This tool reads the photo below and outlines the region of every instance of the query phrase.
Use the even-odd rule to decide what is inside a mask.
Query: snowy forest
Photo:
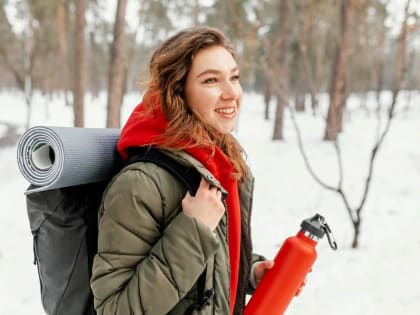
[[[301,314],[319,308],[323,314],[415,314],[420,308],[420,281],[415,278],[420,261],[419,204],[420,166],[420,0],[104,0],[0,0],[0,174],[0,198],[4,204],[0,210],[1,241],[0,246],[0,305],[6,305],[5,314],[42,314],[36,268],[31,263],[32,238],[25,213],[24,191],[27,185],[16,166],[16,142],[28,128],[37,125],[122,128],[130,111],[141,99],[148,76],[148,63],[155,47],[164,39],[185,27],[205,25],[220,28],[234,45],[241,72],[240,82],[245,94],[236,136],[246,149],[256,179],[255,206],[252,223],[255,249],[268,257],[273,257],[285,237],[295,233],[301,220],[311,215],[316,207],[324,210],[339,244],[339,251],[332,253],[324,240],[321,245],[319,264],[308,278],[308,284],[286,314]],[[16,267],[24,269],[17,278],[11,270]]]
[[[124,93],[142,88],[141,84],[147,77],[146,67],[151,51],[159,41],[183,27],[203,24],[220,28],[229,36],[238,54],[243,88],[264,94],[266,105],[273,96],[278,108],[273,140],[282,140],[282,112],[289,102],[298,112],[309,106],[316,115],[319,93],[327,92],[331,100],[324,140],[335,140],[342,128],[341,119],[346,108],[346,99],[352,93],[358,93],[362,107],[366,106],[367,93],[374,90],[378,95],[383,90],[396,91],[402,89],[412,92],[420,87],[419,60],[418,0],[306,0],[290,1],[214,0],[136,1],[54,0],[2,0],[0,15],[1,40],[0,57],[0,87],[18,89],[25,95],[28,108],[27,127],[31,120],[31,96],[36,89],[51,98],[54,94],[64,93],[67,105],[74,107],[74,126],[83,126],[84,92],[95,95],[104,90],[108,91],[108,106],[107,127],[120,126],[120,109]]]
[[[273,140],[283,140],[284,111],[288,109],[298,112],[309,110],[326,121],[323,140],[334,142],[339,157],[338,135],[344,131],[343,120],[349,110],[346,105],[349,94],[357,95],[361,108],[369,112],[367,101],[370,93],[374,93],[376,100],[375,111],[379,120],[381,109],[389,106],[383,130],[378,130],[377,141],[373,147],[370,162],[372,171],[377,151],[388,131],[395,113],[396,102],[401,89],[406,93],[404,111],[413,106],[413,95],[420,89],[420,55],[419,4],[417,0],[397,1],[382,0],[266,1],[233,0],[229,1],[139,1],[135,3],[126,0],[110,1],[63,0],[51,1],[12,1],[3,0],[0,13],[1,40],[0,57],[0,88],[22,91],[27,106],[25,128],[31,127],[33,92],[38,91],[51,100],[57,94],[63,94],[67,105],[73,108],[75,127],[84,127],[85,94],[89,93],[95,97],[102,91],[107,91],[107,108],[106,127],[121,127],[121,108],[125,93],[142,90],[142,84],[147,78],[147,64],[152,50],[161,40],[183,27],[205,25],[219,27],[228,35],[238,53],[238,61],[241,66],[241,83],[246,91],[264,94],[265,119],[269,119],[270,100],[275,99],[274,125],[272,135]],[[371,171],[367,177],[363,197],[359,205],[351,208],[340,184],[332,186],[319,180],[307,164],[308,169],[320,184],[341,196],[354,227],[353,247],[357,247],[361,218],[360,214],[370,187]],[[322,93],[328,95],[328,110],[323,117],[318,108]],[[385,104],[380,97],[382,91],[392,91],[391,104]]]

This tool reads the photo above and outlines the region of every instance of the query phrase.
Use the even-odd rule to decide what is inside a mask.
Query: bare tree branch
[[[354,217],[352,209],[348,201],[347,197],[342,188],[343,174],[342,166],[341,151],[337,142],[338,141],[334,141],[334,146],[336,150],[338,163],[339,173],[339,181],[337,186],[333,186],[328,184],[321,179],[316,173],[312,167],[303,145],[302,137],[300,128],[296,120],[295,114],[293,109],[289,106],[287,106],[290,113],[297,137],[299,150],[304,160],[305,165],[308,171],[312,177],[318,184],[326,189],[334,192],[339,194],[344,204],[352,222],[354,223],[356,219]]]
[[[402,24],[401,31],[398,41],[398,45],[396,61],[394,87],[392,93],[392,100],[388,111],[388,115],[385,127],[376,142],[371,151],[367,176],[364,185],[362,196],[360,203],[357,208],[352,208],[349,203],[347,196],[342,187],[344,175],[343,170],[341,151],[338,140],[334,140],[334,146],[337,156],[339,175],[339,180],[337,186],[332,186],[321,180],[312,167],[304,148],[300,129],[296,120],[294,110],[289,106],[287,106],[291,115],[292,120],[297,136],[299,149],[304,160],[305,165],[308,171],[317,183],[328,190],[335,192],[340,196],[351,219],[354,229],[354,236],[352,245],[353,249],[358,247],[358,237],[360,232],[361,214],[366,202],[372,182],[374,166],[379,150],[385,138],[389,132],[392,122],[395,117],[395,110],[399,93],[401,88],[401,84],[406,72],[405,59],[405,55],[407,39],[407,23],[410,0],[407,0],[405,11],[405,18]],[[380,98],[376,99],[379,103]]]

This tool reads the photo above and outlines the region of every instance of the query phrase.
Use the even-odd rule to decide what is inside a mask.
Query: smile
[[[226,115],[230,115],[234,114],[236,110],[235,109],[234,107],[229,107],[231,108],[224,108],[216,109],[215,111],[220,114]]]

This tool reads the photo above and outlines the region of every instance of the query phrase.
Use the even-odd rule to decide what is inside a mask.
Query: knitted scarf
[[[233,314],[235,303],[239,272],[241,233],[241,219],[238,190],[238,183],[231,175],[234,171],[234,167],[222,150],[216,146],[214,154],[212,156],[210,148],[196,147],[185,149],[185,151],[203,164],[218,180],[227,191],[228,195],[225,200],[227,205],[228,225],[228,239],[229,257],[231,270],[230,277],[230,314]],[[141,102],[132,113],[122,130],[120,138],[117,147],[118,151],[123,158],[127,158],[126,149],[137,146],[145,146],[152,144],[159,146],[156,140],[161,138],[168,124],[167,120],[160,106],[156,106],[153,114],[145,114]]]

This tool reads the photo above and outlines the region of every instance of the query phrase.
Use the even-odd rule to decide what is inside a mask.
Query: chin
[[[234,130],[235,132],[236,126],[230,126],[232,127],[217,128],[218,131],[222,134],[231,134]]]

